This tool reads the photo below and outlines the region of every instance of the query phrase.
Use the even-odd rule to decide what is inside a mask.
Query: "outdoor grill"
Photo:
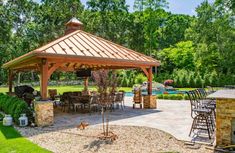
[[[23,85],[21,86],[17,86],[14,88],[15,94],[17,97],[22,98],[26,103],[27,101],[27,103],[29,106],[34,98],[33,92],[34,90],[33,88],[27,85]]]
[[[27,93],[34,95],[33,94],[34,89],[31,87],[27,85],[23,85],[21,86],[17,86],[13,89],[16,89],[14,90],[17,97],[22,98],[23,98],[23,96]]]

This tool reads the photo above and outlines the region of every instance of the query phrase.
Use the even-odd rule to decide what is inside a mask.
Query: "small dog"
[[[90,125],[86,122],[84,121],[82,121],[78,126],[77,124],[77,129],[83,130],[88,126]]]

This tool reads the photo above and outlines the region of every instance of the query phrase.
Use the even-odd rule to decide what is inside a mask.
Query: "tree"
[[[167,69],[168,71],[172,71],[175,69],[179,69],[194,70],[194,58],[195,50],[191,41],[186,41],[184,42],[180,42],[175,45],[168,48],[166,48],[159,52],[160,53],[156,56],[158,57],[162,60],[162,64],[161,69]]]
[[[35,32],[34,37],[38,39],[34,41],[36,41],[41,45],[45,44],[64,34],[65,24],[67,22],[73,17],[74,17],[78,18],[82,16],[82,13],[84,9],[84,7],[80,1],[74,0],[59,0],[55,1],[47,0],[42,0],[42,3],[41,3],[39,8],[36,13],[35,18],[36,26],[35,24],[34,29],[31,30]]]
[[[110,1],[104,0],[89,0],[87,3],[88,7],[88,11],[86,13],[85,19],[87,23],[92,22],[91,24],[86,25],[88,30],[102,37],[117,43],[121,44],[126,45],[126,38],[128,26],[130,23],[128,19],[128,7],[126,4],[125,0],[118,0],[120,1],[114,0],[108,0]]]
[[[168,7],[168,4],[166,0],[135,0],[134,3],[134,10],[137,11],[143,11],[147,9],[155,10],[159,10],[157,9]]]
[[[198,63],[197,66],[198,69],[203,72],[215,70],[220,73],[235,73],[235,46],[233,42],[235,38],[235,32],[234,19],[232,11],[227,11],[225,4],[219,3],[221,4],[211,4],[205,1],[196,9],[197,13],[197,20],[195,20],[191,23],[191,27],[187,31],[186,36],[194,42],[197,51],[195,56]]]
[[[135,0],[134,5],[134,10],[136,10],[136,13],[135,13],[141,23],[141,30],[138,35],[140,35],[139,37],[143,39],[143,35],[144,37],[144,42],[143,40],[141,44],[144,45],[144,50],[140,51],[148,55],[152,56],[152,54],[156,49],[158,46],[158,44],[156,40],[157,36],[157,30],[160,26],[162,22],[162,15],[164,16],[165,11],[161,8],[163,8],[167,7],[167,2],[164,0]]]
[[[184,35],[187,28],[189,28],[190,24],[193,19],[193,18],[187,15],[177,14],[169,14],[162,24],[165,26],[161,26],[159,30],[158,35],[159,35],[157,40],[159,43],[159,48],[161,49],[166,48],[171,46],[169,45],[173,45],[181,41],[185,41],[186,40]]]
[[[107,70],[101,70],[93,72],[93,77],[98,89],[99,96],[99,100],[98,102],[102,109],[102,114],[103,128],[103,132],[101,137],[99,138],[104,139],[110,139],[112,140],[116,138],[117,136],[111,132],[109,130],[109,113],[107,108],[113,109],[111,108],[112,106],[114,95],[115,97],[114,93],[116,90],[118,81],[117,74],[114,72],[110,72]],[[106,117],[106,121],[105,119]]]

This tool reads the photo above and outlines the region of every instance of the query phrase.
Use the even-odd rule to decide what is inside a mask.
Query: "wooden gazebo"
[[[88,33],[82,30],[82,23],[75,18],[72,18],[66,25],[65,35],[47,44],[28,53],[8,62],[2,66],[9,70],[9,92],[12,92],[13,76],[16,73],[20,71],[31,70],[35,70],[40,72],[40,89],[43,100],[47,98],[47,89],[48,81],[52,73],[57,70],[62,71],[75,71],[82,68],[88,68],[93,70],[102,69],[120,69],[139,68],[143,70],[145,74],[148,78],[149,85],[148,92],[150,96],[152,93],[152,67],[160,65],[160,62],[150,57],[132,50],[111,42],[104,39]]]

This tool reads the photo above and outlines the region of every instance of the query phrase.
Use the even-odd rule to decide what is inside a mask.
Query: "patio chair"
[[[77,110],[80,106],[81,110],[83,107],[83,103],[81,103],[80,98],[80,96],[76,96],[72,94],[68,96],[69,100],[69,111],[71,109],[75,112],[77,112]]]
[[[195,130],[203,130],[207,131],[209,139],[211,139],[211,136],[213,132],[212,117],[212,111],[210,109],[204,108],[201,104],[197,99],[196,91],[190,91],[186,92],[190,100],[191,108],[191,116],[193,119],[193,123],[192,123],[190,131],[189,136],[191,136],[191,133]]]
[[[206,89],[200,88],[195,90],[195,94],[197,95],[197,100],[201,103],[202,107],[209,109],[211,109],[213,113],[213,117],[215,120],[216,116],[216,112],[215,114],[216,106],[216,101],[213,99],[208,99],[206,96],[208,95],[206,91],[204,90]]]
[[[207,93],[210,94],[215,92],[213,88],[214,87],[208,86],[205,87],[208,89]]]
[[[134,90],[134,94],[133,101],[134,102],[133,105],[133,109],[134,109],[136,104],[139,104],[141,109],[142,107],[142,99],[141,90]]]
[[[48,94],[50,98],[53,102],[54,106],[57,106],[57,102],[60,101],[60,95],[57,94],[57,89],[48,89]]]
[[[99,95],[95,94],[93,95],[92,95],[90,99],[89,112],[91,113],[93,107],[95,107],[95,110],[97,113],[98,109],[98,105],[99,107],[98,103],[99,99]]]
[[[103,107],[105,111],[106,110],[111,110],[112,112],[113,108],[114,94],[103,93],[105,94],[100,94],[99,97],[98,103],[99,107]]]
[[[67,106],[68,108],[68,101],[67,94],[66,93],[62,93],[64,94],[60,96],[60,103],[61,101],[60,105],[63,112],[65,112],[66,108]]]
[[[66,110],[66,106],[68,108],[68,112],[69,112],[70,106],[69,99],[69,95],[73,94],[71,93],[73,92],[64,92],[63,95],[60,96],[60,104],[62,108],[62,111],[65,112]]]
[[[82,92],[80,91],[74,91],[74,93],[73,91],[71,95],[76,96],[81,96],[82,94]]]
[[[91,96],[89,95],[83,95],[78,98],[80,103],[82,104],[82,108],[85,109],[87,106],[90,111],[91,104],[90,106],[91,102],[90,104],[91,101]]]
[[[124,106],[124,92],[117,92],[116,94],[115,92],[114,102],[114,106],[116,104],[118,107],[119,109],[119,104],[120,104],[123,111]]]
[[[118,91],[122,93],[122,104],[124,109],[125,107],[125,102],[124,104],[125,100],[124,102],[125,98],[125,91],[124,90],[120,90]]]

